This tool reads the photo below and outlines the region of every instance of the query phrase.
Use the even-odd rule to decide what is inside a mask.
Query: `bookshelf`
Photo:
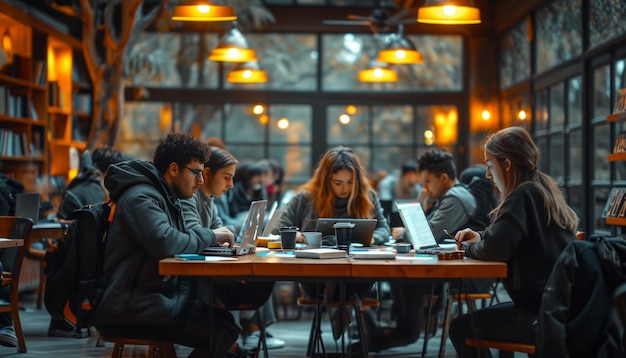
[[[13,56],[6,56],[6,50],[2,48],[3,60],[0,69],[0,170],[9,175],[13,174],[17,166],[27,163],[37,165],[40,174],[48,171],[46,136],[47,130],[47,119],[46,90],[44,72],[45,52],[37,50],[34,44],[40,42],[45,36],[34,32],[31,28],[13,20],[7,16],[0,14],[0,33],[2,37],[8,36]]]
[[[48,138],[50,159],[50,175],[65,177],[68,183],[78,172],[77,152],[83,151],[86,146],[85,139],[81,132],[76,130],[83,121],[90,119],[91,106],[89,101],[91,97],[88,92],[89,86],[78,79],[74,65],[75,53],[69,45],[50,37],[48,41],[47,52],[47,100],[49,120]]]
[[[618,187],[613,187],[609,195],[603,214],[605,221],[608,225],[626,226],[626,188]],[[626,89],[621,89],[618,93],[613,113],[607,116],[607,122],[621,122],[626,123]],[[620,131],[615,140],[612,153],[607,155],[607,161],[611,162],[626,161],[626,131]]]

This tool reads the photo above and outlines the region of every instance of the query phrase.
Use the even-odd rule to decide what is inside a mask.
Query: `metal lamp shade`
[[[480,10],[475,7],[472,0],[427,0],[424,5],[418,9],[417,22],[432,24],[456,25],[463,24],[477,24],[481,23]]]
[[[391,40],[387,46],[379,52],[376,62],[383,62],[393,64],[418,64],[423,63],[423,55],[418,51],[413,43],[405,37],[392,34]]]
[[[208,59],[212,61],[229,62],[249,62],[257,60],[256,54],[254,50],[249,48],[248,42],[243,35],[237,28],[233,28],[219,41],[217,46],[211,52]]]
[[[229,6],[224,6],[214,5],[207,1],[200,1],[195,4],[183,5],[176,5],[174,8],[171,19],[175,21],[233,21],[237,19],[237,16],[234,9]]]
[[[233,70],[228,73],[227,77],[227,81],[233,83],[262,83],[267,82],[268,78],[266,72],[260,69],[257,62],[254,61],[240,64]]]

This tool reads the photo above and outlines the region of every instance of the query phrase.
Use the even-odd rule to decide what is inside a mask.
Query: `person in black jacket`
[[[466,228],[456,233],[455,238],[461,242],[466,256],[476,259],[505,262],[509,273],[503,281],[504,286],[512,301],[484,308],[462,316],[453,321],[450,327],[450,338],[460,357],[491,356],[488,349],[479,350],[465,344],[467,338],[492,340],[531,344],[535,344],[537,324],[543,291],[557,258],[568,244],[574,240],[579,218],[567,204],[564,195],[555,181],[536,167],[540,152],[528,132],[520,127],[510,127],[501,130],[487,138],[484,144],[484,152],[488,178],[495,184],[501,196],[499,204],[492,212],[491,224],[481,233]]]

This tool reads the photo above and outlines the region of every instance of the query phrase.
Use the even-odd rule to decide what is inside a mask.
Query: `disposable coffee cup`
[[[322,233],[320,232],[304,232],[302,233],[305,238],[306,239],[308,248],[320,248],[322,239]]]
[[[340,222],[342,223],[337,223],[332,226],[335,230],[335,237],[336,235],[338,249],[343,250],[349,253],[352,233],[352,229],[355,227],[355,223],[345,222]]]
[[[281,241],[282,249],[285,250],[291,250],[295,249],[296,243],[296,236],[298,231],[298,227],[284,227],[279,230],[279,232],[281,237]]]

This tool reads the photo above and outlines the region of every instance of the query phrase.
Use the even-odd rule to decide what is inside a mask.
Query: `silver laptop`
[[[231,243],[231,247],[208,247],[203,250],[203,255],[220,256],[237,256],[255,253],[256,247],[256,237],[261,235],[265,214],[265,208],[267,204],[267,200],[261,200],[252,202],[250,208],[241,228],[238,239],[241,241],[237,244]]]
[[[15,215],[31,219],[33,222],[33,224],[37,224],[39,217],[40,197],[40,193],[20,193],[16,194],[16,198]]]
[[[319,218],[316,225],[315,232],[321,232],[323,237],[326,236],[335,236],[335,230],[332,225],[341,222],[349,222],[355,224],[354,228],[352,229],[351,242],[354,243],[359,243],[365,246],[370,246],[374,232],[376,228],[377,219],[334,218]]]
[[[405,202],[396,204],[409,239],[414,248],[416,253],[427,254],[435,254],[443,252],[453,251],[454,249],[440,247],[433,233],[429,223],[421,205],[419,202]]]
[[[284,210],[284,207],[280,208],[274,208],[274,211],[270,210],[269,219],[263,231],[262,237],[269,237],[271,234],[272,229],[274,228],[280,219]],[[277,204],[276,201],[275,204]]]

